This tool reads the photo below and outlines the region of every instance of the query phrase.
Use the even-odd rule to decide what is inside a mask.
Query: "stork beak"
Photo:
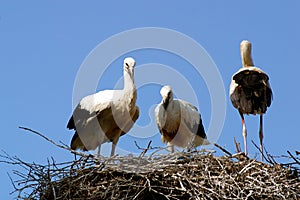
[[[129,74],[132,79],[134,76],[134,68],[132,67],[125,67],[126,72]]]
[[[133,82],[134,80],[134,68],[132,67],[131,66],[128,70],[128,72],[132,80]]]
[[[133,67],[129,69],[131,76],[132,77],[134,77],[134,68]]]
[[[169,96],[165,96],[164,98],[163,96],[163,106],[165,110],[167,109],[169,102]]]

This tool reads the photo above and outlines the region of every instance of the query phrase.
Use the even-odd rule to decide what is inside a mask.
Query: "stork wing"
[[[230,97],[234,107],[239,108],[240,106],[241,105],[238,105],[241,100],[242,95],[241,94],[243,91],[248,99],[253,94],[248,92],[251,91],[255,90],[257,94],[256,95],[262,97],[268,108],[271,104],[271,102],[273,98],[272,90],[269,83],[269,78],[267,74],[263,71],[260,69],[256,67],[244,67],[246,68],[241,68],[238,72],[233,75],[232,80],[230,87]]]
[[[180,99],[176,100],[180,102],[180,106],[184,107],[185,109],[190,110],[190,111],[196,113],[194,112],[198,113],[198,111],[197,107],[186,101]]]
[[[162,122],[163,124],[164,122],[163,123],[162,120],[163,112],[162,114],[163,110],[163,107],[161,102],[160,104],[157,105],[154,111],[155,115],[156,123],[161,134],[162,134],[163,126]]]
[[[266,94],[267,98],[267,106],[270,107],[271,103],[271,102],[273,99],[273,95],[272,90],[268,81],[266,85],[267,86],[267,90]]]
[[[69,120],[67,126],[68,129],[75,129],[74,118],[73,120],[73,115],[72,115]]]
[[[202,138],[206,138],[206,136],[204,128],[202,122],[201,116],[197,108],[193,105],[188,102],[182,100],[178,100],[180,104],[181,110],[181,117],[183,122],[184,122],[191,132],[201,137]]]
[[[112,102],[111,99],[113,90],[105,90],[95,94],[84,97],[79,103],[75,109],[67,125],[67,128],[72,129],[79,129],[83,128],[90,122],[98,116],[99,114],[111,109]]]
[[[124,128],[124,129],[120,136],[124,135],[125,134],[131,129],[138,118],[139,116],[140,110],[138,106],[136,106],[136,110],[133,116],[132,115],[132,119],[128,122]]]
[[[261,84],[266,83],[268,82],[269,78],[267,74],[259,68],[255,67],[243,67],[245,68],[241,68],[238,72],[233,75],[232,79],[238,84],[243,86],[244,87],[250,87],[248,88],[254,87]]]

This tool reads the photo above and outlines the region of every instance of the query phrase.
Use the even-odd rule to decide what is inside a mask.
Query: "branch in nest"
[[[269,164],[273,165],[277,163],[276,162],[272,156],[267,152],[265,148],[262,150],[257,146],[259,145],[255,145],[257,144],[252,140],[251,141],[253,144],[259,151],[263,157],[263,160],[266,160]],[[265,156],[264,151],[266,152],[267,157]]]
[[[243,152],[241,150],[240,143],[237,142],[235,137],[234,136],[234,141],[236,149],[237,154],[238,153]]]
[[[290,152],[291,151],[287,151],[287,152],[296,163],[300,165],[300,163],[298,159],[293,156]]]
[[[221,150],[225,153],[230,156],[232,156],[232,154],[224,148],[219,145],[216,143],[214,143],[214,147],[215,146]]]
[[[139,157],[140,158],[144,156],[148,150],[152,150],[157,149],[161,150],[163,148],[159,147],[153,147],[151,146],[152,140],[150,140],[146,148],[143,148],[138,145],[137,141],[134,141],[134,142],[136,146],[139,150],[143,150],[142,151]]]
[[[78,152],[74,150],[69,147],[58,144],[41,133],[38,132],[29,128],[20,126],[19,128],[32,133],[36,134],[41,137],[48,141],[54,145],[58,147],[66,150],[76,155],[77,155],[88,158],[92,157],[96,159],[97,159],[96,156],[89,154],[85,154],[81,152]]]
[[[139,157],[140,157],[140,158],[144,156],[148,150],[148,149],[152,148],[150,146],[152,142],[152,140],[150,140],[146,148],[146,149],[143,150]],[[136,146],[137,144],[135,140]]]

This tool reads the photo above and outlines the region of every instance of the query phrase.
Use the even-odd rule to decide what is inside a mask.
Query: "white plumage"
[[[134,74],[135,60],[132,58],[126,58],[124,61],[124,89],[120,90],[106,90],[84,97],[79,103],[75,109],[68,123],[67,128],[76,130],[71,141],[71,148],[75,150],[77,149],[86,150],[95,150],[98,146],[98,156],[100,156],[100,152],[101,144],[108,142],[112,142],[111,156],[113,156],[115,152],[115,148],[120,136],[122,136],[130,130],[137,119],[139,115],[139,109],[136,105],[136,100],[137,96],[136,89],[134,82]]]
[[[232,103],[234,107],[238,109],[240,115],[242,120],[242,131],[244,139],[245,154],[247,155],[247,132],[244,120],[244,114],[254,114],[252,115],[260,114],[260,126],[259,131],[260,145],[260,149],[262,153],[263,147],[262,141],[263,139],[263,115],[271,104],[272,98],[272,91],[269,82],[269,78],[267,74],[259,68],[255,67],[252,60],[251,53],[251,43],[245,40],[241,42],[240,47],[241,56],[243,67],[237,72],[232,76],[230,87],[230,98]]]
[[[189,148],[195,147],[201,145],[205,145],[209,144],[208,139],[207,141],[206,136],[202,122],[201,116],[196,107],[185,101],[178,99],[173,99],[173,95],[172,90],[170,86],[165,86],[161,89],[160,93],[162,97],[162,102],[156,107],[155,112],[156,122],[160,132],[162,135],[161,139],[164,143],[168,143],[171,152],[174,152],[174,145],[185,148]]]

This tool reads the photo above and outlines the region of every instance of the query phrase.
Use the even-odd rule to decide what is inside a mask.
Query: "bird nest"
[[[16,157],[12,157],[5,153],[0,157],[5,160],[0,161],[11,165],[23,167],[20,171],[14,169],[13,173],[19,177],[15,180],[11,179],[16,192],[18,192],[18,198],[27,199],[54,199],[58,200],[67,199],[300,199],[300,178],[298,173],[300,165],[299,152],[295,156],[288,152],[291,162],[284,164],[277,163],[274,158],[267,153],[265,157],[267,164],[250,158],[241,153],[233,155],[220,147],[223,152],[231,155],[218,157],[212,152],[199,151],[189,152],[178,152],[170,154],[159,154],[159,149],[150,154],[151,147],[149,143],[139,156],[116,156],[111,158],[97,157],[70,150],[66,147],[57,144],[41,135],[50,142],[62,148],[66,149],[81,157],[70,162],[58,163],[52,158],[45,164],[27,163]]]
[[[272,165],[263,163],[246,157],[232,158],[224,156],[219,158],[210,153],[205,153],[197,151],[192,153],[184,152],[173,153],[175,154],[138,157],[125,156],[124,158],[119,156],[101,161],[92,156],[82,157],[75,161],[64,163],[56,163],[53,159],[48,161],[47,165],[30,164],[24,162],[17,158],[6,157],[13,163],[17,163],[26,168],[28,173],[16,172],[21,178],[21,180],[16,181],[21,188],[14,187],[19,193],[19,197],[30,199],[149,199],[300,199],[300,183],[297,170],[277,164]],[[30,193],[24,194],[25,189],[30,189]]]

